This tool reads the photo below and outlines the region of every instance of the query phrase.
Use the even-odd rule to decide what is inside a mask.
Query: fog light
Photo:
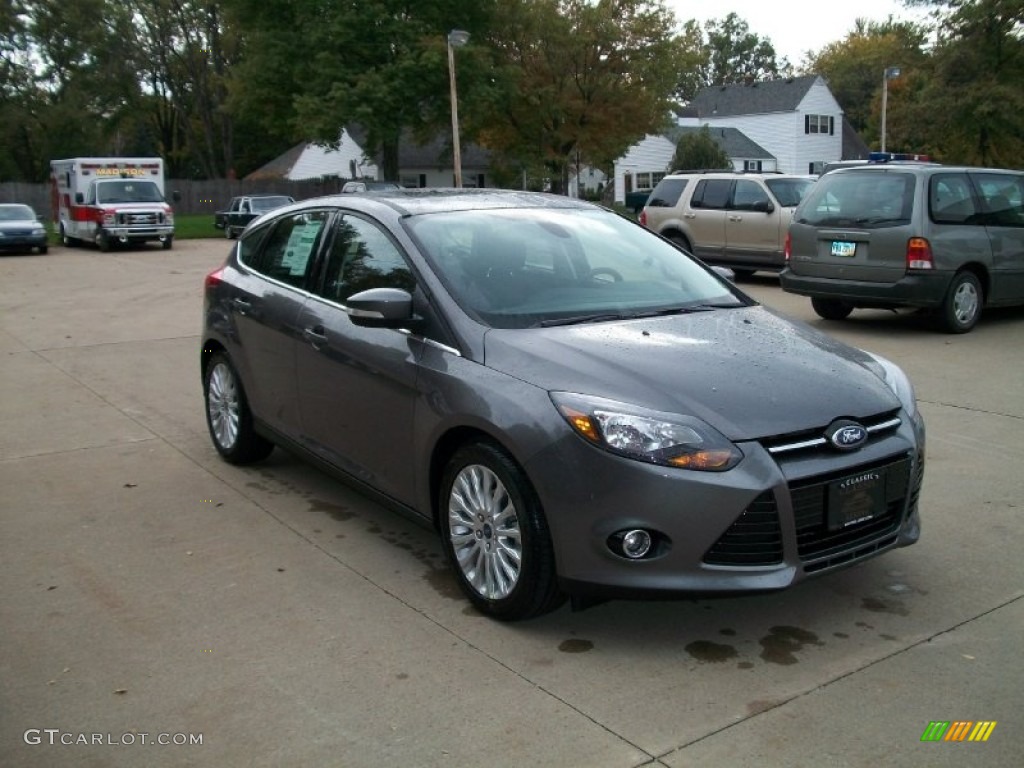
[[[626,557],[633,559],[637,559],[641,558],[649,552],[651,547],[652,542],[650,534],[646,531],[641,529],[635,529],[625,533],[622,539],[621,545],[623,553]]]

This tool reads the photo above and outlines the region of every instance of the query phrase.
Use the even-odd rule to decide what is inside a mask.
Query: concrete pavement
[[[256,467],[241,469],[221,463],[206,436],[198,368],[202,278],[222,261],[227,243],[176,241],[174,249],[116,252],[55,248],[48,255],[0,257],[0,766],[66,766],[728,766],[1016,766],[1024,749],[1020,661],[1024,600],[1021,518],[1024,495],[1024,309],[993,312],[968,336],[932,333],[913,317],[858,311],[844,324],[819,321],[805,299],[783,294],[770,276],[741,286],[765,303],[901,364],[914,380],[929,432],[929,457],[922,501],[924,536],[920,543],[779,594],[735,599],[607,603],[577,614],[567,608],[530,622],[505,626],[481,617],[461,598],[433,533],[409,523],[281,451]],[[986,743],[921,743],[921,735],[931,720],[998,721]]]

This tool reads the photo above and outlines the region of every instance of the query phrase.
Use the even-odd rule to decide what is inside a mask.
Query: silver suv
[[[640,216],[640,222],[653,231],[671,240],[708,263],[729,266],[740,277],[760,269],[779,271],[784,267],[784,242],[793,211],[815,181],[809,177],[774,174],[757,174],[723,171],[673,173],[663,178],[652,192]]]
[[[814,309],[823,319],[842,320],[855,308],[934,307],[940,327],[950,333],[967,333],[977,322],[984,306],[1024,304],[1024,172],[982,168],[903,164],[897,167],[867,166],[832,171],[820,179],[793,216],[788,247],[789,264],[780,277],[783,290],[811,297]]]

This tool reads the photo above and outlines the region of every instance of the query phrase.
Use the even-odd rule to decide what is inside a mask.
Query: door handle
[[[308,327],[303,329],[303,336],[317,349],[319,344],[326,344],[328,340],[324,329],[322,325],[317,325],[313,327]]]
[[[251,302],[243,298],[233,298],[232,303],[237,310],[244,315],[249,312],[252,308]]]

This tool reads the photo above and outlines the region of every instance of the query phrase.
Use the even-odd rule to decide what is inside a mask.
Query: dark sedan
[[[924,426],[908,379],[894,364],[771,312],[668,241],[603,208],[555,196],[488,190],[406,190],[315,199],[278,209],[253,223],[206,283],[202,368],[208,426],[217,451],[233,464],[259,461],[279,443],[436,527],[462,590],[481,611],[501,619],[523,619],[552,609],[568,595],[580,597],[738,593],[779,589],[919,539],[918,502],[924,467]]]
[[[48,247],[46,230],[35,212],[30,206],[22,204],[0,204],[0,251],[30,251],[34,248],[41,254],[47,253]]]

